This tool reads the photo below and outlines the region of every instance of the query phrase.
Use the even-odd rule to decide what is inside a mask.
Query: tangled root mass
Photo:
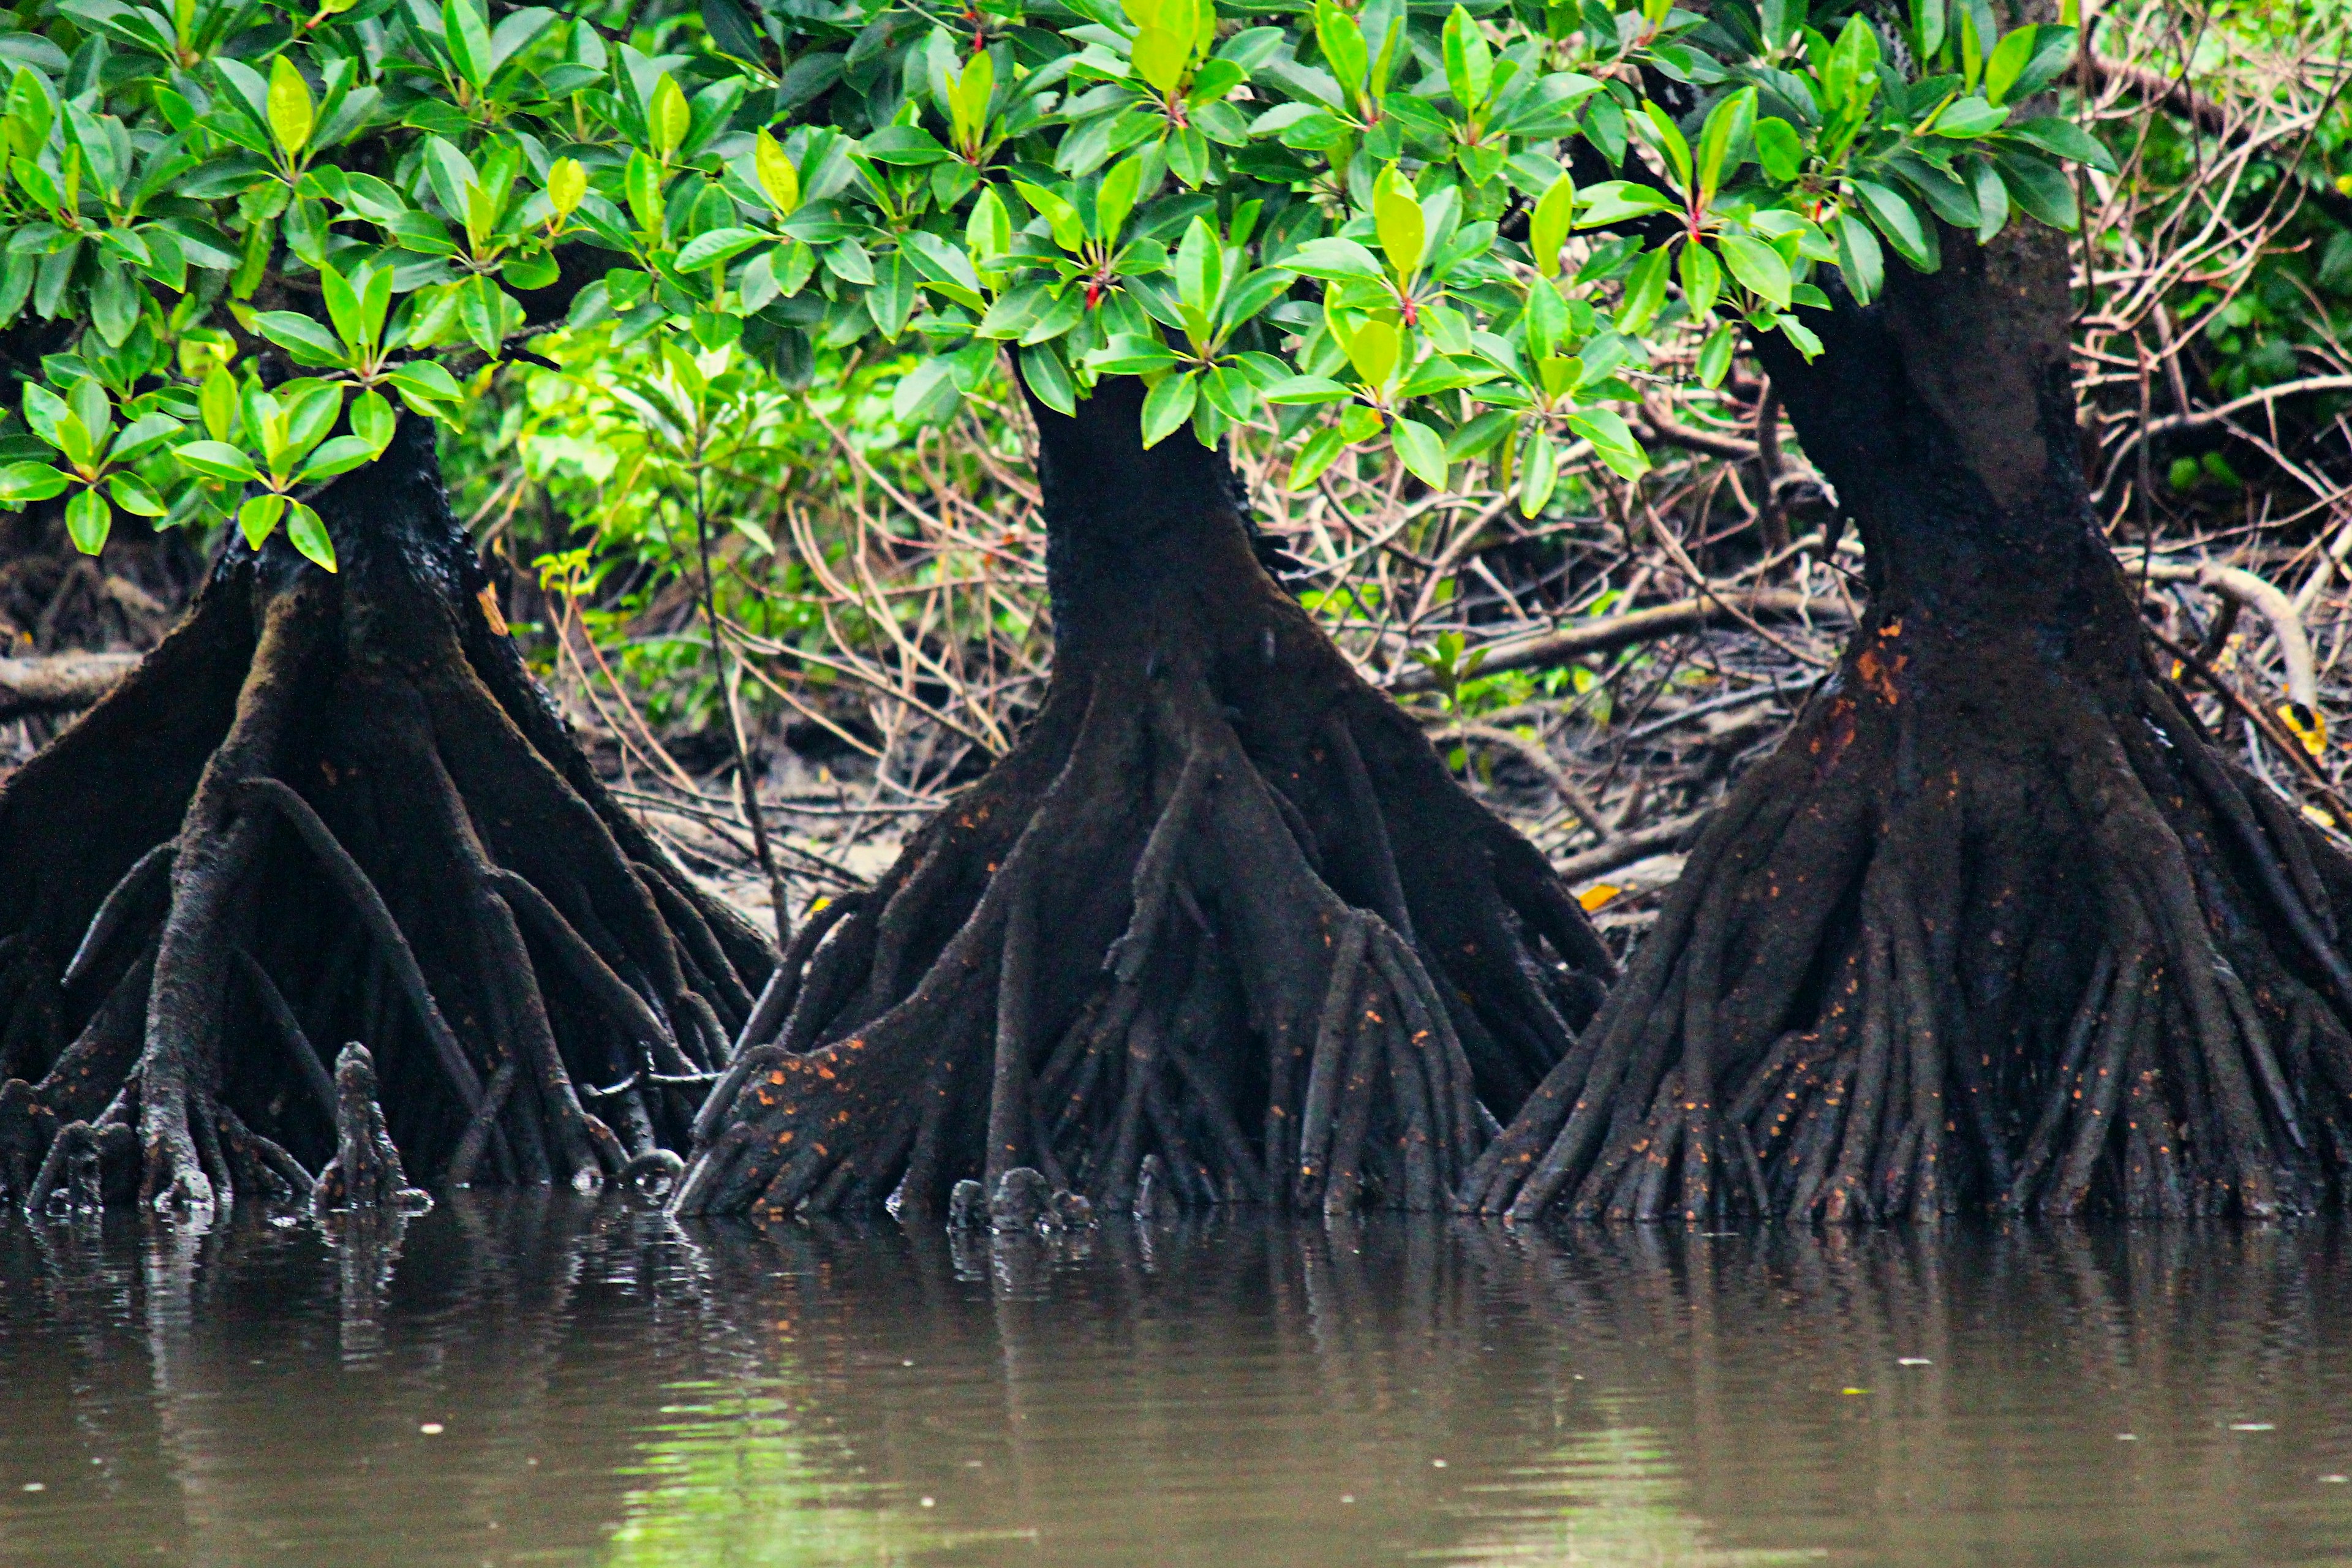
[[[1222,459],[1178,439],[1139,450],[1133,391],[1110,384],[1073,421],[1040,413],[1057,654],[1047,704],[1018,749],[920,833],[877,886],[831,904],[805,925],[759,1003],[738,1058],[704,1110],[677,1206],[685,1212],[819,1211],[890,1203],[901,1213],[939,1213],[956,1182],[977,1181],[1004,1208],[1006,1174],[1035,1169],[1050,1189],[1127,1210],[1153,1163],[1179,1202],[1440,1208],[1498,1124],[1559,1058],[1595,1005],[1610,963],[1576,904],[1533,849],[1462,792],[1407,719],[1367,686],[1257,564]]]
[[[379,464],[345,478],[320,500],[343,567],[330,577],[278,543],[225,555],[186,622],[110,695],[0,791],[0,1190],[36,1205],[142,1196],[185,1211],[218,1208],[238,1192],[307,1200],[323,1166],[329,1205],[397,1198],[410,1171],[436,1183],[593,1181],[687,1141],[693,1116],[772,964],[756,935],[692,883],[610,800],[514,653],[477,558],[442,497],[427,430],[415,422]]]

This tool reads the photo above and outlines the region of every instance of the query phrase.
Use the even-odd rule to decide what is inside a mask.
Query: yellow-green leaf
[[[578,207],[587,190],[587,176],[583,165],[573,158],[559,158],[551,164],[547,179],[547,192],[551,205],[559,216],[567,216]]]
[[[1572,226],[1576,195],[1572,180],[1564,173],[1549,185],[1538,201],[1530,220],[1530,243],[1534,261],[1540,274],[1549,279],[1560,271],[1560,251]]]
[[[1191,39],[1167,27],[1153,25],[1139,31],[1133,45],[1133,61],[1138,73],[1156,90],[1163,95],[1172,92],[1180,82],[1191,54]]]
[[[762,130],[756,137],[754,143],[754,168],[761,189],[781,216],[789,216],[800,203],[800,181],[790,158],[773,136]]]
[[[1376,184],[1374,200],[1375,226],[1386,258],[1401,281],[1410,279],[1421,264],[1426,241],[1426,220],[1412,184],[1391,166]]]
[[[664,73],[658,79],[647,105],[647,123],[650,139],[656,155],[666,161],[679,148],[691,124],[691,110],[682,91],[667,74]]]
[[[274,60],[267,97],[267,107],[273,134],[282,149],[290,154],[306,146],[315,124],[315,106],[307,84],[289,59],[283,53]]]
[[[1363,384],[1376,388],[1385,385],[1394,373],[1401,356],[1402,343],[1398,328],[1374,319],[1360,325],[1345,346],[1350,362]]]

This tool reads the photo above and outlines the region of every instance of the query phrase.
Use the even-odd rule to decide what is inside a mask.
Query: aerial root
[[[398,1152],[386,1131],[372,1056],[365,1047],[355,1043],[344,1046],[337,1062],[336,1155],[321,1172],[311,1194],[311,1206],[318,1215],[339,1209],[392,1209],[417,1212],[430,1204],[428,1195],[408,1185]]]
[[[1098,1212],[1134,1212],[1151,1172],[1152,1204],[1271,1203],[1334,1214],[1370,1205],[1442,1208],[1496,1129],[1480,1088],[1543,1070],[1570,1037],[1528,962],[1513,965],[1507,1010],[1484,1014],[1416,941],[1392,849],[1377,857],[1365,907],[1339,899],[1314,868],[1315,833],[1242,748],[1221,708],[1197,713],[1165,697],[1147,714],[1090,712],[1056,771],[1025,796],[950,809],[968,832],[992,816],[1021,826],[988,851],[990,875],[976,891],[938,825],[874,890],[823,911],[796,938],[779,973],[750,1005],[740,1049],[696,1118],[697,1153],[671,1202],[676,1212],[818,1213],[887,1200],[902,1217],[941,1211],[980,1224],[1015,1172],[1033,1171],[1046,1198],[1066,1192]],[[1088,866],[1124,863],[1127,900],[1095,974],[1073,973],[1058,927]],[[1344,723],[1326,730],[1336,783],[1327,816],[1358,844],[1388,845],[1379,797]],[[1131,791],[1140,765],[1150,805],[1119,823],[1103,806],[1107,791]],[[1486,933],[1536,930],[1496,892]],[[915,933],[949,927],[953,931],[933,959],[919,958]]]
[[[1977,1202],[2011,1214],[2271,1215],[2309,1212],[2352,1173],[2352,975],[2337,945],[2337,919],[2305,826],[2223,763],[2160,691],[2149,699],[2149,732],[2053,720],[2063,795],[2046,821],[1973,823],[1960,780],[1909,802],[1830,800],[1836,786],[1772,763],[1741,788],[1694,852],[1682,886],[1615,994],[1463,1183],[1459,1206],[1527,1221],[1561,1205],[1574,1217],[1629,1221],[1768,1215],[1844,1224],[1938,1216]],[[1957,858],[1972,834],[2004,835],[2002,853],[2053,878],[2049,891],[2002,886],[2005,871],[1976,884],[2029,912],[2004,927],[1958,873]],[[1972,963],[2010,967],[1962,988],[1957,948],[1966,931],[2008,931]],[[1800,889],[1795,868],[1837,866]],[[2050,921],[2048,945],[2037,949],[2033,918]],[[2101,935],[2087,952],[2075,944],[2085,924]]]

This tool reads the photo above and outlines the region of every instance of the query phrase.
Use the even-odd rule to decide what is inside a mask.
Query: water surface
[[[621,1198],[460,1194],[418,1221],[334,1226],[248,1218],[196,1236],[116,1215],[100,1227],[0,1219],[0,1563],[402,1564],[1924,1564],[2352,1563],[2352,1251],[2336,1226],[1693,1234],[1567,1229],[1538,1235],[1402,1218],[1335,1227],[1230,1215],[1147,1233],[1118,1224],[1075,1244],[955,1239],[930,1228],[677,1226]]]

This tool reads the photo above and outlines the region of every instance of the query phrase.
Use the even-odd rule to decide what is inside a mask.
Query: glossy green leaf
[[[337,572],[337,559],[331,538],[319,514],[305,503],[293,502],[287,525],[289,540],[302,555],[329,573]]]
[[[1446,487],[1448,467],[1442,439],[1427,426],[1406,417],[1392,421],[1390,433],[1395,451],[1408,471],[1433,489],[1442,490]]]
[[[241,535],[248,548],[258,550],[275,530],[287,506],[287,498],[280,494],[270,492],[255,496],[243,502],[238,510],[236,521]]]
[[[300,152],[308,143],[316,122],[315,104],[308,85],[289,57],[281,54],[273,61],[267,99],[268,119],[272,133],[280,148],[289,153]]]
[[[1148,448],[1157,445],[1183,426],[1192,416],[1197,393],[1197,372],[1189,372],[1165,376],[1151,388],[1145,400],[1141,416],[1142,443]]]
[[[1779,308],[1787,309],[1793,280],[1789,265],[1774,247],[1745,235],[1726,233],[1717,238],[1725,262],[1733,277],[1752,292]]]
[[[62,492],[72,480],[66,471],[47,464],[19,460],[0,468],[0,505],[14,510],[32,502],[51,499]]]
[[[252,481],[260,479],[259,470],[253,461],[241,448],[218,440],[206,440],[184,444],[173,451],[182,466],[201,476],[235,481]]]
[[[76,548],[86,554],[95,555],[101,552],[110,534],[112,518],[111,509],[94,487],[80,489],[67,503],[65,515],[68,534]]]

